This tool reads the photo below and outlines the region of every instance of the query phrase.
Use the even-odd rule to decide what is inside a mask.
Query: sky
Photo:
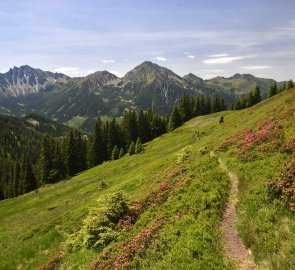
[[[148,60],[170,69],[181,76],[191,73],[206,79],[218,76],[228,77],[238,73],[250,73],[256,76],[280,80],[295,79],[295,0],[123,0],[4,0],[0,0],[0,72],[5,73],[13,66],[29,65],[35,68],[64,73],[70,76],[84,76],[98,70],[107,70],[121,77],[142,62]]]

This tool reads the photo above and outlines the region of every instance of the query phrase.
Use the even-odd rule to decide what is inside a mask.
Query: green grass
[[[86,117],[78,116],[76,116],[74,117],[65,123],[67,125],[74,128],[80,128],[82,126],[86,119]]]
[[[89,207],[94,206],[100,196],[123,189],[131,202],[135,200],[143,201],[156,191],[160,192],[159,187],[171,173],[181,169],[183,173],[171,178],[171,189],[160,203],[146,207],[131,230],[122,231],[116,241],[112,242],[108,248],[112,248],[113,255],[109,254],[106,259],[110,262],[121,255],[123,245],[135,241],[137,235],[143,233],[159,219],[164,220],[153,234],[143,254],[134,254],[128,263],[135,269],[229,269],[231,264],[222,256],[222,244],[219,224],[227,198],[228,186],[228,178],[218,167],[216,159],[208,157],[210,150],[216,150],[226,138],[247,127],[255,129],[262,120],[285,112],[294,107],[295,93],[293,89],[280,94],[247,110],[222,112],[196,118],[188,122],[182,127],[171,133],[164,135],[145,145],[145,152],[134,156],[126,156],[116,161],[108,162],[80,174],[67,181],[41,188],[38,193],[32,192],[16,198],[0,202],[0,269],[32,269],[47,262],[60,248],[72,232],[78,230],[82,221],[87,215]],[[287,154],[276,152],[253,161],[242,162],[231,155],[233,148],[227,151],[218,153],[228,165],[240,178],[240,201],[238,205],[238,228],[246,244],[253,252],[257,264],[264,269],[291,269],[294,264],[295,226],[294,215],[283,209],[281,205],[268,200],[266,187],[267,179],[279,174],[280,167]],[[87,269],[92,262],[99,262],[98,254],[100,250],[82,250],[78,252],[64,254],[61,269]],[[294,135],[294,122],[285,128],[286,137]],[[101,189],[99,184],[102,179],[106,184],[106,188]],[[224,115],[224,123],[218,124],[220,115]],[[179,188],[175,188],[182,180],[184,184]]]

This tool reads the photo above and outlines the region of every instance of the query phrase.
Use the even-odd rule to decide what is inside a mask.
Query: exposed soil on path
[[[219,157],[218,161],[221,168],[229,174],[231,187],[230,188],[229,201],[226,207],[221,225],[222,225],[223,236],[224,240],[224,250],[226,257],[230,259],[233,262],[235,270],[258,270],[258,269],[251,255],[251,251],[247,250],[242,240],[238,234],[236,227],[237,214],[236,213],[236,205],[238,201],[238,187],[239,181],[237,176],[227,168],[223,161]],[[209,155],[214,156],[213,151]]]

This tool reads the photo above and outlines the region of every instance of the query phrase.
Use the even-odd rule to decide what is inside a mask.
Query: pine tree
[[[171,131],[182,125],[182,118],[178,110],[177,106],[175,106],[173,110],[172,114],[170,118],[169,124],[169,128]]]
[[[20,168],[19,162],[17,162],[19,161],[15,162],[14,168],[13,179],[13,186],[14,192],[13,197],[15,197],[19,195],[19,189],[18,191],[19,184]]]
[[[221,102],[218,96],[218,95],[215,94],[213,100],[212,108],[212,112],[218,112],[222,110]]]
[[[131,143],[131,141],[135,141],[137,139],[138,135],[138,126],[136,112],[132,110],[129,110],[124,113],[124,114],[122,126],[125,139],[127,145]]]
[[[128,152],[129,154],[130,155],[136,154],[135,153],[135,143],[132,141],[131,141]]]
[[[294,84],[292,80],[290,79],[288,82],[287,88],[289,89],[294,88]]]
[[[80,132],[75,130],[70,130],[66,135],[64,142],[64,150],[65,164],[65,168],[67,175],[68,176],[72,176],[86,169],[86,144],[84,141]]]
[[[239,110],[244,109],[247,107],[248,99],[245,97],[243,97],[237,101],[235,106],[235,110]]]
[[[19,191],[18,189],[19,194],[23,194],[28,192],[36,188],[36,184],[35,179],[33,174],[31,165],[27,155],[25,154],[23,154],[21,158],[20,167],[19,186]]]
[[[221,111],[227,110],[227,105],[226,107],[225,102],[223,98],[222,97],[220,102],[221,104]]]
[[[149,119],[147,113],[145,113],[141,110],[138,115],[138,135],[141,139],[143,142],[147,142],[147,141],[151,140],[151,122],[149,122]]]
[[[43,185],[48,183],[50,182],[49,175],[52,168],[52,158],[53,148],[52,143],[53,145],[53,139],[49,134],[45,134],[42,139],[39,157],[38,162],[39,182],[39,185]]]
[[[105,155],[106,151],[105,145],[102,134],[102,123],[100,118],[97,118],[96,122],[95,122],[93,134],[89,147],[89,151],[88,158],[89,167],[92,167],[102,163],[105,159]]]
[[[204,105],[203,114],[206,115],[211,113],[212,111],[212,107],[211,100],[210,96],[206,96],[206,100]]]
[[[194,116],[198,116],[201,115],[201,111],[200,100],[199,96],[196,96],[194,104],[193,113]]]
[[[139,137],[138,136],[135,146],[135,153],[137,154],[143,152],[143,146],[141,141]]]
[[[275,82],[270,88],[269,91],[268,96],[269,98],[277,94],[277,86]]]
[[[71,176],[75,175],[76,168],[74,167],[76,166],[75,159],[75,155],[74,138],[73,129],[66,134],[66,136],[64,142],[64,150],[65,166],[66,174],[67,176]]]
[[[111,155],[111,159],[113,160],[117,160],[119,157],[119,150],[117,146],[118,145],[115,145]]]
[[[249,95],[249,97],[247,103],[247,107],[250,107],[254,105],[255,103],[255,99],[253,94],[252,91]]]
[[[121,146],[119,154],[119,158],[122,158],[125,154],[124,150]]]
[[[204,115],[206,114],[205,103],[205,99],[203,95],[201,95],[199,99],[200,109],[200,115]]]
[[[253,96],[254,96],[254,100],[255,104],[259,103],[261,100],[260,87],[257,85],[256,85]]]
[[[192,117],[192,105],[190,100],[188,96],[185,95],[181,97],[179,102],[178,103],[178,109],[180,114],[182,118],[182,122],[185,122],[191,119]]]

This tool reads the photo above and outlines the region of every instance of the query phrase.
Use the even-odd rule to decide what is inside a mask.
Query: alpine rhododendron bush
[[[172,269],[176,267],[182,267],[186,259],[185,265],[189,265],[190,269],[204,269],[208,267],[215,269],[226,269],[226,264],[222,256],[222,248],[220,244],[220,239],[219,223],[227,200],[228,184],[228,177],[218,166],[217,160],[200,154],[198,149],[192,147],[181,150],[177,156],[177,164],[175,169],[167,174],[156,189],[150,192],[146,199],[136,204],[140,213],[136,222],[121,237],[122,241],[114,242],[103,250],[92,264],[90,269],[166,269]],[[185,152],[186,159],[178,159]],[[196,160],[191,168],[192,159]]]
[[[287,136],[285,127],[288,127],[294,116],[294,111],[293,109],[279,116],[271,119],[267,119],[260,122],[256,130],[249,128],[245,128],[233,135],[229,137],[219,146],[219,150],[222,151],[231,150],[231,154],[236,157],[242,161],[251,161],[255,159],[260,158],[266,155],[277,152],[282,152],[293,153],[295,146],[295,136],[289,138],[285,136]]]
[[[282,172],[278,178],[269,180],[268,183],[269,196],[273,199],[279,199],[285,203],[290,212],[295,212],[295,203],[294,205],[295,197],[295,155],[294,155],[286,162],[285,163]]]
[[[239,202],[237,206],[238,220],[237,228],[246,246],[251,250],[259,269],[293,269],[295,263],[294,248],[295,244],[294,187],[295,177],[294,166],[295,144],[295,91],[292,89],[287,92],[280,93],[278,96],[265,101],[253,107],[240,112],[241,118],[232,125],[236,127],[236,131],[223,139],[218,147],[218,153],[225,160],[227,164],[239,177]]]

